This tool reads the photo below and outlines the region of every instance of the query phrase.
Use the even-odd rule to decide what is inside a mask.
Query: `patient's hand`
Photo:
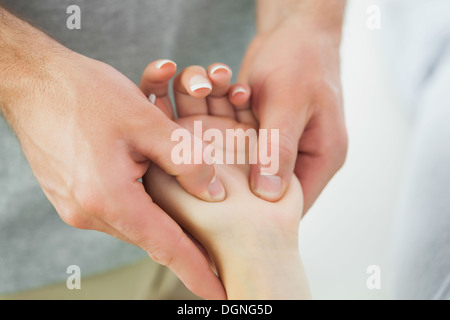
[[[150,166],[150,173],[144,177],[144,183],[155,202],[206,248],[226,289],[228,299],[296,299],[309,297],[308,285],[303,270],[298,249],[298,229],[302,211],[303,201],[300,183],[294,175],[285,196],[277,202],[268,202],[253,194],[248,185],[249,165],[249,154],[253,150],[252,146],[241,148],[227,148],[226,141],[213,141],[209,148],[213,146],[223,150],[224,156],[216,153],[217,160],[226,162],[226,154],[245,155],[246,163],[215,164],[216,174],[224,186],[227,198],[221,202],[206,202],[190,195],[179,185],[175,178],[168,175],[156,166]],[[207,71],[197,65],[184,70],[175,78],[173,87],[178,116],[177,122],[194,134],[194,121],[201,121],[202,134],[209,129],[218,129],[225,139],[227,129],[257,129],[257,124],[249,106],[250,90],[247,86],[239,85],[230,86],[231,71],[227,66],[220,64],[212,64]],[[157,67],[158,61],[147,66],[141,85],[143,92],[153,100],[156,94],[156,106],[164,110],[169,117],[174,117],[168,93],[168,83],[175,74]]]

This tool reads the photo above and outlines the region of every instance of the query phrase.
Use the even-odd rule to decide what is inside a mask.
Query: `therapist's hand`
[[[171,151],[176,142],[171,142],[171,134],[178,126],[148,100],[138,87],[112,67],[70,51],[4,12],[10,22],[0,26],[0,104],[2,112],[19,138],[24,153],[42,189],[61,217],[66,223],[77,228],[101,231],[142,248],[156,261],[168,267],[196,294],[207,299],[223,298],[225,294],[222,284],[210,268],[209,262],[201,250],[167,214],[153,202],[140,181],[152,162],[177,179],[190,194],[211,202],[224,198],[216,178],[214,185],[209,186],[215,175],[214,167],[205,165],[175,165],[171,160]],[[169,64],[161,68],[175,68]],[[8,26],[14,26],[14,30],[8,30]]]
[[[274,176],[260,175],[260,165],[253,165],[250,178],[253,191],[259,196],[268,200],[277,201],[283,194],[294,171],[301,183],[304,191],[305,204],[304,213],[308,210],[331,178],[343,164],[346,157],[347,145],[347,136],[344,118],[342,93],[340,79],[340,66],[339,51],[342,20],[332,25],[332,17],[325,17],[328,10],[334,10],[333,14],[342,19],[342,5],[343,1],[291,1],[283,0],[274,4],[275,1],[260,0],[258,10],[258,34],[249,47],[243,62],[238,81],[250,84],[253,94],[251,107],[260,124],[261,129],[279,129],[279,153],[280,161],[278,174]],[[303,3],[277,15],[273,15],[283,4]],[[276,141],[269,139],[267,145],[277,145]],[[317,8],[321,5],[326,7]]]

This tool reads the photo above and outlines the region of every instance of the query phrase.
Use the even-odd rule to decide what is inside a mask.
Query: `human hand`
[[[176,166],[169,160],[173,144],[170,140],[171,133],[179,127],[150,102],[137,86],[112,67],[57,46],[57,53],[47,55],[45,65],[25,64],[26,76],[21,76],[18,70],[19,80],[14,84],[15,74],[10,74],[6,77],[10,90],[2,92],[2,105],[5,116],[17,134],[24,152],[34,173],[44,192],[63,220],[73,227],[103,232],[142,248],[156,261],[170,268],[186,285],[189,289],[201,297],[211,299],[222,298],[225,293],[222,285],[214,273],[210,270],[208,261],[196,245],[172,219],[154,203],[139,180],[146,172],[151,161],[176,178],[189,192],[205,200],[211,201],[223,199],[224,193],[218,178],[210,185],[215,175],[213,165]],[[176,69],[173,65],[162,65],[162,69]],[[24,61],[16,61],[16,67]]]
[[[292,10],[289,14],[278,20],[268,17],[268,13],[262,11],[273,12],[282,5],[282,1],[275,3],[269,0],[261,2],[259,22],[259,32],[249,47],[244,59],[238,81],[249,85],[252,90],[252,99],[251,108],[263,129],[279,129],[279,143],[280,169],[276,177],[260,176],[260,165],[252,166],[250,181],[253,191],[264,199],[275,201],[281,197],[288,185],[292,173],[296,174],[302,184],[305,200],[304,213],[308,210],[331,178],[345,162],[347,148],[347,137],[344,117],[342,92],[340,78],[339,48],[340,44],[340,24],[331,27],[331,18],[318,19],[314,15],[326,15],[327,10],[312,8],[316,5],[332,6],[331,2],[323,1],[303,1],[312,5],[303,5],[298,1],[300,9]],[[278,21],[269,27],[266,27],[266,22]],[[269,139],[268,144],[275,143]]]
[[[230,85],[231,71],[227,66],[220,64],[213,64],[206,70],[198,66],[187,67],[174,80],[174,96],[179,117],[176,121],[189,132],[195,134],[206,142],[208,133],[214,133],[214,137],[207,148],[213,146],[216,163],[216,173],[224,184],[227,195],[225,201],[213,203],[202,201],[186,193],[176,180],[166,174],[156,166],[152,165],[144,179],[144,185],[153,199],[196,239],[204,246],[225,286],[228,299],[286,299],[309,298],[308,284],[304,275],[298,249],[298,227],[301,217],[303,201],[301,187],[295,176],[291,176],[291,181],[283,198],[276,202],[268,202],[254,195],[249,188],[248,179],[249,169],[249,156],[254,146],[249,142],[244,146],[237,143],[232,146],[226,141],[221,141],[220,137],[228,139],[227,132],[231,130],[237,134],[241,128],[242,134],[237,136],[238,140],[245,136],[245,131],[257,129],[257,123],[249,108],[250,89],[244,85]],[[156,94],[156,105],[173,118],[172,105],[168,97],[168,82],[173,74],[163,74],[150,63],[145,75],[147,80],[142,88],[146,95]],[[201,89],[191,90],[192,79],[203,79],[205,84]],[[234,160],[243,155],[246,163],[227,162],[229,154]]]

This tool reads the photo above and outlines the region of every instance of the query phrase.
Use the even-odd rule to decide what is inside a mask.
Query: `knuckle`
[[[78,198],[78,202],[81,208],[86,212],[93,214],[103,211],[103,206],[102,206],[98,196],[96,196],[96,193],[84,193],[79,197]]]
[[[102,195],[92,182],[82,182],[78,181],[72,191],[75,202],[80,209],[81,212],[88,214],[97,215],[103,213],[105,210],[105,206]]]
[[[153,250],[149,251],[147,250],[148,253],[151,259],[157,263],[166,267],[171,268],[171,267],[173,263],[173,257],[163,252],[165,251],[157,250]]]
[[[146,245],[144,249],[148,252],[149,256],[156,262],[170,269],[175,269],[175,262],[174,255],[170,253],[170,252],[167,248],[162,246],[162,243],[152,241],[152,243]],[[183,240],[182,233],[178,233],[175,239],[173,240],[175,253],[182,244]]]
[[[54,204],[60,218],[67,224],[78,229],[92,229],[95,224],[95,215],[103,211],[102,198],[94,186],[95,177],[94,177],[78,170],[77,174],[74,174],[75,178],[68,180],[66,189],[63,194],[61,192],[59,200]],[[79,177],[90,177],[85,179]]]
[[[91,223],[89,218],[78,210],[74,209],[67,209],[59,212],[59,214],[61,218],[66,224],[78,229],[90,229],[91,227]]]

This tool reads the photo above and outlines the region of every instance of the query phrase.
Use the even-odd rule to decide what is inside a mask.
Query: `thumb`
[[[251,166],[250,183],[253,192],[260,197],[269,201],[277,201],[282,197],[288,186],[293,173],[298,153],[298,146],[300,138],[304,130],[306,122],[306,114],[300,113],[288,104],[293,102],[286,99],[277,99],[268,99],[264,105],[259,105],[260,131],[259,130],[257,163]],[[276,101],[276,104],[270,101]]]
[[[136,129],[133,136],[135,152],[139,155],[143,156],[154,163],[168,174],[174,176],[183,188],[189,193],[203,200],[212,202],[217,201],[222,201],[225,197],[225,190],[220,180],[216,178],[214,165],[205,163],[202,158],[204,146],[200,138],[195,137],[187,130],[168,118],[164,113],[153,105],[149,104],[150,111],[143,118],[143,126]]]

